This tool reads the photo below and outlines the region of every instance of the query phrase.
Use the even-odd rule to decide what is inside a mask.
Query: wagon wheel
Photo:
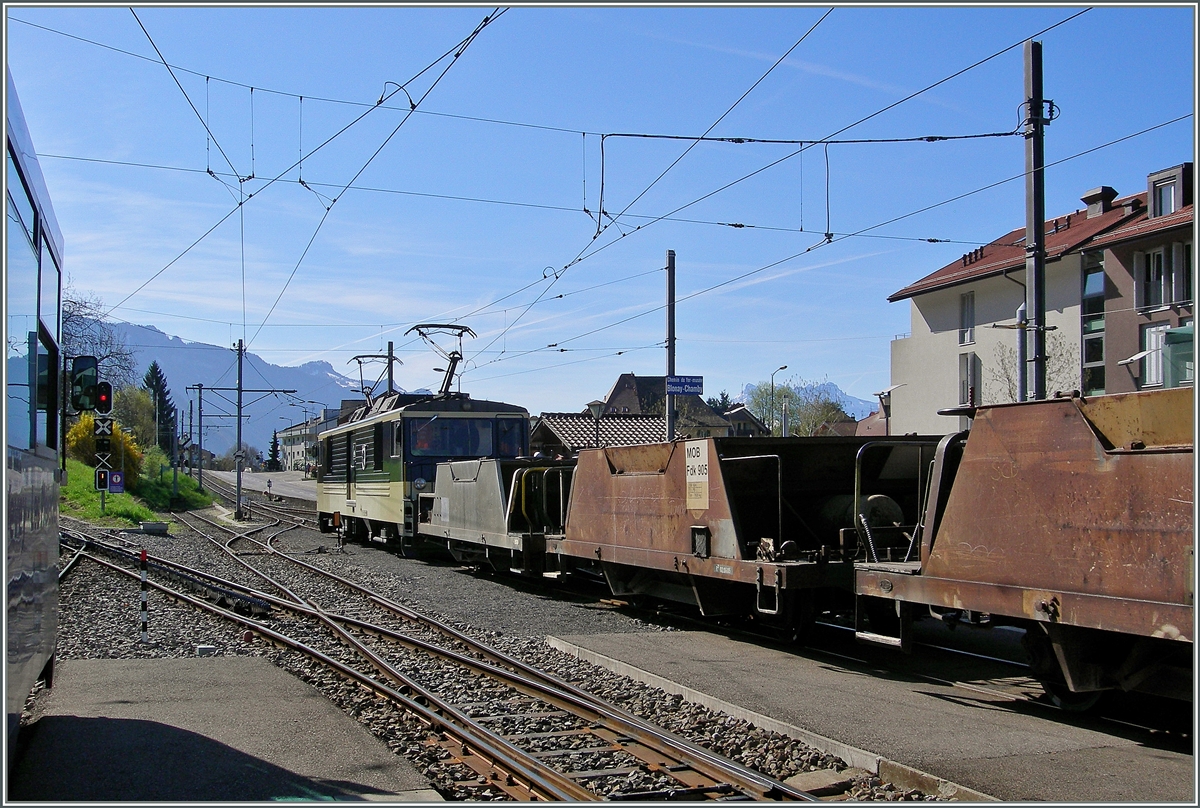
[[[1038,626],[1032,626],[1026,629],[1022,642],[1030,658],[1030,669],[1053,705],[1067,712],[1080,713],[1086,712],[1094,708],[1100,700],[1104,691],[1093,691],[1075,692],[1069,688],[1062,673],[1049,638]]]
[[[1098,703],[1105,691],[1095,691],[1077,692],[1071,691],[1066,684],[1047,679],[1039,679],[1042,688],[1055,706],[1067,712],[1080,713],[1092,710]]]

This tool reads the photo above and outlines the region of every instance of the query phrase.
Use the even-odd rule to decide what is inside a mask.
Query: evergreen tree
[[[269,449],[267,465],[267,471],[278,471],[282,470],[280,458],[280,445],[277,432],[276,430],[273,434],[271,443]]]
[[[722,390],[719,396],[710,396],[705,402],[716,412],[723,415],[734,407],[734,403],[730,396],[726,390]]]
[[[149,367],[143,379],[143,387],[150,393],[155,405],[155,409],[157,425],[157,445],[170,457],[176,422],[176,410],[171,398],[170,392],[165,375],[157,362],[153,361]]]

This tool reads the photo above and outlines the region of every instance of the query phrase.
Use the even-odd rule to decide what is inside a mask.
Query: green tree
[[[143,379],[143,387],[150,393],[155,406],[155,419],[157,426],[156,443],[166,454],[170,455],[176,426],[176,410],[171,398],[170,392],[165,375],[156,361],[152,361]]]
[[[268,458],[266,467],[268,471],[279,471],[283,468],[280,459],[280,445],[277,432],[276,430],[273,434],[269,450]]]
[[[152,396],[148,390],[130,385],[114,392],[112,416],[121,426],[132,434],[140,446],[149,447],[155,445],[154,404]]]
[[[774,388],[774,402],[769,381],[759,383],[751,387],[746,406],[777,435],[782,433],[782,415],[786,401],[790,435],[811,436],[824,424],[847,420],[849,417],[839,403],[831,397],[823,382],[807,381],[800,377],[792,377],[782,382],[777,381]]]

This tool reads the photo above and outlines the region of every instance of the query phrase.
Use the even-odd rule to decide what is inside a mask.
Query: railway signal
[[[113,394],[111,382],[101,381],[96,384],[96,394],[95,409],[98,414],[107,414],[111,412],[113,402],[112,398]]]
[[[110,469],[98,468],[95,471],[95,490],[102,492],[108,491],[109,487],[109,477]]]

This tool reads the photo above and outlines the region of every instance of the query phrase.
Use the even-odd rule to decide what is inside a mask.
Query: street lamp
[[[599,428],[599,423],[605,407],[604,402],[596,400],[588,403],[588,409],[594,419],[595,429],[595,445],[598,449],[600,445]]]
[[[774,434],[775,400],[775,394],[774,375],[780,371],[787,369],[787,365],[783,365],[771,373],[770,378],[770,420],[769,425],[772,435]]]

